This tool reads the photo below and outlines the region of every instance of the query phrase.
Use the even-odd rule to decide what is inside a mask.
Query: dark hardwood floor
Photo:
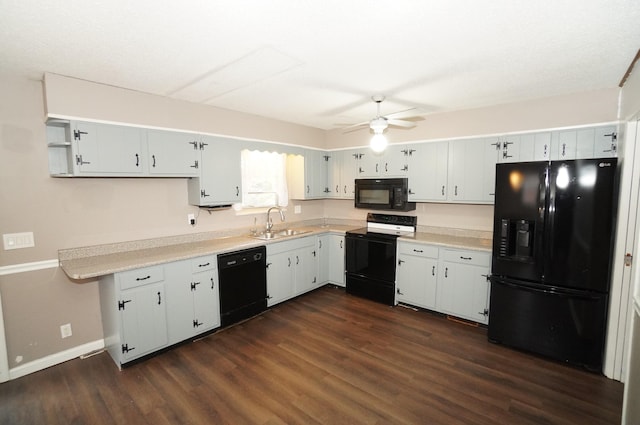
[[[485,329],[470,327],[427,312],[386,306],[344,294],[342,289],[326,287],[271,309],[254,319],[181,346],[120,371],[106,353],[68,362],[0,385],[0,424],[387,424],[620,424],[623,386],[614,380],[488,343]]]

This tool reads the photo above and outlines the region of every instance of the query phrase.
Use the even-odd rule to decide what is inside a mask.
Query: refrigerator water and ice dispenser
[[[504,257],[508,257],[514,260],[527,261],[533,257],[533,236],[535,228],[535,222],[531,220],[515,219],[501,219],[500,237],[499,256]]]

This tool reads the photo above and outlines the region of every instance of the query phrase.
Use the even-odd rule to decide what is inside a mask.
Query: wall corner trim
[[[86,343],[82,345],[38,359],[11,369],[9,371],[9,379],[12,380],[47,368],[68,361],[97,350],[101,350],[105,347],[103,338],[92,342]]]
[[[57,268],[59,265],[59,259],[50,259],[52,260],[47,260],[35,262],[17,264],[5,266],[0,266],[0,276],[33,271],[51,268]]]

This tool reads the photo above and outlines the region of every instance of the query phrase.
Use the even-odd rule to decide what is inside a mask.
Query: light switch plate
[[[24,232],[22,233],[3,234],[4,249],[9,250],[33,247],[35,246],[33,232]]]

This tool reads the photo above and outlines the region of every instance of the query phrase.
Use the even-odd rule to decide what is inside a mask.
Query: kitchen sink
[[[251,236],[254,238],[264,240],[270,240],[299,235],[309,233],[311,230],[287,229],[282,230],[274,231],[264,231]]]

